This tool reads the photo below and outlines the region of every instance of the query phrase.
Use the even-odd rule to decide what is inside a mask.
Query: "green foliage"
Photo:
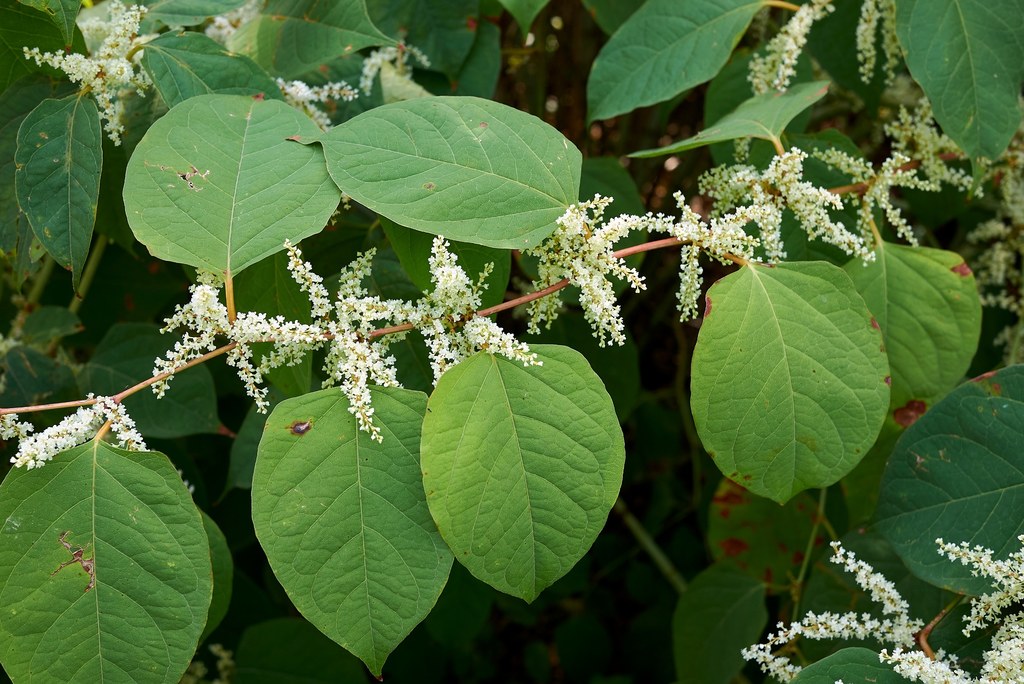
[[[1024,18],[1016,0],[851,0],[788,3],[781,0],[338,0],[154,0],[141,18],[114,1],[0,0],[0,463],[0,665],[13,682],[361,682],[534,681],[553,684],[769,682],[764,668],[798,683],[909,681],[898,669],[917,654],[938,668],[954,653],[970,682],[1006,647],[1024,595],[1010,580],[986,610],[969,599],[992,591],[1001,566],[1020,574],[1024,471],[1024,322],[1024,129],[1020,129]],[[961,618],[983,611],[984,627],[965,636]],[[910,606],[877,605],[891,586]],[[871,580],[850,553],[892,581]]]

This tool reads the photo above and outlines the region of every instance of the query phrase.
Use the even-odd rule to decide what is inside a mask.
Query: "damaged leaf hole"
[[[312,423],[311,419],[306,421],[295,421],[289,426],[289,430],[292,434],[301,436],[307,433],[312,428]]]
[[[60,536],[58,540],[71,555],[71,559],[62,563],[49,575],[52,577],[66,567],[77,564],[89,575],[89,581],[83,593],[86,593],[96,586],[95,562],[95,556],[87,559],[84,554],[87,547],[73,546],[66,540],[71,531],[65,531]]]
[[[200,192],[203,188],[196,185],[192,179],[197,177],[206,180],[210,172],[209,168],[205,172],[200,172],[196,166],[189,164],[190,170],[183,172],[179,172],[171,167],[158,164],[157,168],[162,171],[171,171],[179,178],[184,181],[189,189],[196,192]],[[147,161],[145,165],[150,165]]]

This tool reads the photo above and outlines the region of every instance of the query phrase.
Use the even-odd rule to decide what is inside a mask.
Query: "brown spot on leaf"
[[[299,142],[301,141],[301,135],[297,134],[294,135],[286,137],[286,140],[289,140]]]
[[[730,537],[719,542],[719,545],[727,557],[734,557],[748,550],[749,546],[745,541],[734,537]]]
[[[871,317],[871,326],[875,329],[880,331],[880,327],[877,321],[874,317]]]
[[[896,423],[905,428],[909,427],[919,419],[927,411],[927,406],[924,401],[916,400],[910,400],[903,406],[896,409],[893,416]]]
[[[264,93],[260,92],[261,93],[254,94],[251,98],[256,101],[261,101],[265,100],[265,96]]]
[[[436,188],[436,184],[432,182],[425,182],[422,187],[428,191],[432,191]]]
[[[295,421],[289,426],[289,430],[292,434],[301,436],[307,433],[311,429],[313,424],[311,420],[304,421]]]
[[[712,307],[712,302],[710,296],[706,294],[705,301],[706,305],[704,314],[704,318],[707,318],[710,314]]]
[[[972,270],[970,268],[965,262],[961,262],[961,263],[951,268],[951,271],[963,277],[968,276],[972,274]]]
[[[891,376],[887,375],[884,379],[884,383],[888,386],[891,386],[892,382]]]
[[[478,23],[476,18],[472,16],[468,16],[466,20],[466,24],[467,28],[471,31],[476,31],[477,29]]]

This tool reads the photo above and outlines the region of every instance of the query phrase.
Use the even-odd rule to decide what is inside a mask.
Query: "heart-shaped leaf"
[[[621,487],[625,445],[612,403],[601,381],[581,354],[569,348],[552,345],[533,345],[543,365],[529,367],[483,351],[447,371],[436,385],[423,426],[423,480],[431,513],[441,533],[458,560],[478,578],[497,589],[529,601],[566,572],[585,554],[602,528]]]
[[[435,605],[447,578],[453,560],[427,511],[419,465],[420,432],[426,401],[422,393],[398,389],[373,389],[374,422],[382,431],[383,441],[379,444],[357,426],[343,393],[333,388],[280,402],[266,422],[253,477],[253,523],[273,570],[298,610],[323,632],[361,659],[376,676],[380,674],[386,658]]]
[[[0,597],[0,661],[15,681],[126,681],[177,684],[190,662],[206,620],[212,593],[210,549],[200,514],[171,462],[161,453],[121,451],[97,440],[57,455],[41,469],[12,469],[0,487]]]
[[[217,94],[193,97],[181,103],[152,125],[128,161],[123,200],[133,233],[156,257],[231,275],[283,248],[285,239],[295,243],[322,230],[341,198],[326,172],[318,147],[297,144],[287,138],[314,137],[321,131],[307,116],[282,102],[242,96]]]
[[[888,367],[880,332],[849,277],[841,269],[825,262],[799,262],[772,267],[747,266],[717,282],[707,294],[708,306],[694,352],[691,404],[700,439],[723,473],[749,490],[782,503],[806,488],[829,486],[851,470],[869,450],[881,427],[889,404]]]

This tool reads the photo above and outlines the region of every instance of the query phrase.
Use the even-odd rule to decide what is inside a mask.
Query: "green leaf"
[[[373,390],[374,422],[383,432],[381,444],[359,429],[343,394],[337,389],[324,390],[281,402],[273,411],[264,430],[253,480],[253,524],[274,572],[298,610],[329,637],[360,658],[375,675],[380,675],[385,659],[434,606],[447,578],[453,560],[428,513],[420,475],[419,452],[421,424],[426,402],[423,394],[406,390],[377,388]]]
[[[785,578],[798,574],[817,508],[815,501],[807,494],[801,493],[781,507],[775,503],[759,496],[755,496],[732,481],[723,478],[716,489],[709,508],[707,542],[712,557],[719,563],[727,563],[735,566],[753,578],[768,584],[785,582]]]
[[[25,117],[43,101],[57,94],[53,82],[41,75],[24,78],[13,84],[5,91],[0,99],[0,249],[6,252],[28,250],[28,245],[21,245],[18,240],[19,224],[26,221],[18,202],[15,184],[15,154],[17,149],[19,128]]]
[[[678,684],[728,684],[746,664],[739,650],[757,642],[769,618],[765,605],[765,588],[763,583],[727,565],[715,564],[700,573],[680,597],[673,618],[673,646]]]
[[[602,383],[581,354],[566,347],[536,344],[532,348],[544,365],[524,367],[518,363],[482,352],[451,368],[441,377],[430,399],[423,429],[423,480],[432,517],[455,556],[474,576],[499,590],[530,601],[578,562],[601,531],[621,485],[624,460],[623,437],[610,399]]]
[[[102,135],[97,106],[92,98],[73,95],[60,100],[46,99],[26,117],[19,128],[15,179],[19,204],[27,216],[34,233],[57,263],[72,271],[76,288],[89,250],[96,214],[102,158]]]
[[[474,43],[479,13],[479,0],[462,0],[458,2],[439,2],[435,0],[376,0],[368,5],[368,12],[373,24],[383,32],[393,37],[399,38],[423,51],[430,61],[430,68],[442,72],[452,81],[457,77]]]
[[[329,173],[340,188],[358,202],[400,224],[416,230],[492,247],[523,248],[534,246],[553,231],[556,221],[577,198],[582,154],[556,130],[532,116],[493,101],[467,97],[432,97],[382,106],[335,127],[322,138]]]
[[[201,433],[217,433],[220,423],[217,416],[216,390],[209,369],[205,366],[197,366],[175,376],[163,398],[159,400],[148,387],[125,399],[125,408],[135,421],[140,432],[147,437],[172,438]],[[160,334],[155,325],[126,323],[113,325],[100,342],[94,355],[81,371],[80,380],[83,390],[101,395],[113,395],[151,376],[155,359],[163,357],[168,348],[173,347],[173,339]]]
[[[210,552],[202,519],[180,477],[165,455],[153,452],[125,452],[96,440],[59,454],[42,468],[9,472],[0,489],[0,603],[0,659],[8,673],[17,681],[120,681],[177,683],[191,660],[204,625],[212,592]]]
[[[210,516],[205,513],[201,512],[204,529],[209,541],[209,551],[212,563],[213,591],[206,624],[200,639],[200,644],[215,630],[227,613],[229,605],[231,601],[234,569],[232,555],[224,534]]]
[[[282,315],[286,320],[309,324],[312,320],[310,299],[303,293],[287,268],[289,257],[285,252],[278,252],[252,266],[235,280],[236,304],[239,311],[251,311],[263,313],[270,317]],[[312,374],[312,355],[307,353],[299,364],[274,368],[266,374],[267,379],[287,396],[296,396],[307,393],[310,389]],[[255,359],[259,360],[274,347],[271,343],[253,345]]]
[[[77,315],[64,306],[41,306],[30,313],[25,319],[22,331],[21,342],[29,344],[33,343],[44,346],[55,340],[83,331],[83,326]]]
[[[549,2],[549,0],[499,0],[501,3],[515,19],[520,28],[521,33],[525,37],[529,32],[534,20],[539,13]]]
[[[876,515],[876,525],[910,569],[921,578],[945,589],[976,595],[992,590],[989,579],[972,576],[972,568],[940,557],[934,540],[940,537],[951,543],[965,542],[994,550],[995,558],[1003,558],[1020,547],[1016,537],[1024,532],[1024,454],[1020,448],[1020,437],[1024,430],[1024,366],[1014,366],[980,377],[957,388],[913,424],[900,439],[884,473]]]
[[[995,159],[1004,151],[1021,121],[1019,98],[1024,69],[1024,15],[1017,0],[902,0],[896,4],[896,31],[912,76],[921,86],[932,105],[935,117],[945,133],[973,158],[984,157]]]
[[[799,262],[772,267],[746,266],[715,283],[707,294],[707,308],[693,356],[691,407],[702,443],[725,475],[755,493],[782,503],[806,488],[829,486],[851,470],[871,447],[881,427],[889,403],[888,368],[880,332],[848,276],[839,268],[823,262]]]
[[[891,370],[891,404],[900,423],[900,410],[908,407],[910,402],[923,402],[926,406],[940,398],[961,381],[976,351],[981,328],[981,306],[974,277],[961,256],[953,252],[881,242],[875,251],[876,261],[866,264],[857,258],[844,266],[881,328]],[[922,405],[916,413],[924,412]]]
[[[495,267],[485,281],[487,288],[481,295],[483,308],[503,302],[511,271],[511,254],[507,251],[469,243],[450,241],[448,250],[457,256],[459,264],[474,282],[488,263]],[[390,243],[406,272],[417,288],[424,292],[433,290],[429,262],[434,238],[428,234],[408,229],[384,218],[381,222]]]
[[[244,5],[247,0],[156,0],[146,3],[147,10],[144,16],[147,20],[156,19],[168,26],[191,26],[203,23],[207,18],[225,14]],[[149,50],[153,43],[146,43],[146,50]]]
[[[19,0],[22,4],[32,7],[48,15],[50,19],[59,29],[66,44],[70,45],[73,41],[76,25],[76,19],[81,6],[81,0]]]
[[[337,0],[333,2],[321,2],[317,0],[271,0],[258,18],[243,25],[229,40],[228,49],[246,54],[274,75],[286,78],[295,78],[341,56],[352,54],[366,47],[394,45],[395,41],[384,34],[372,23],[368,15],[365,0]]]
[[[332,642],[306,621],[293,618],[281,618],[257,624],[247,629],[239,645],[235,660],[237,665],[235,684],[366,684],[365,670],[357,659]]]
[[[63,52],[70,42],[73,51],[82,53],[87,52],[80,32],[75,31],[71,41],[65,40],[60,29],[54,21],[43,13],[25,6],[16,0],[0,0],[0,93],[4,92],[10,85],[24,76],[41,71],[51,76],[63,76],[62,72],[47,66],[37,66],[34,60],[25,59],[23,47],[37,47],[43,52]]]
[[[754,16],[763,6],[762,0],[648,0],[617,30],[602,48],[593,64],[587,84],[588,120],[605,119],[629,112],[639,107],[659,103],[712,78],[726,62]]]
[[[828,89],[828,82],[817,81],[795,85],[783,93],[773,92],[757,96],[745,101],[733,112],[721,118],[714,124],[694,136],[664,147],[634,152],[630,157],[650,157],[676,153],[716,143],[749,137],[767,140],[781,146],[780,136],[792,120],[824,96]]]
[[[249,58],[229,52],[219,44],[202,34],[194,32],[164,33],[146,45],[140,62],[153,81],[155,87],[170,108],[191,97],[214,93],[249,95],[261,94],[271,99],[282,99],[280,89],[264,70]]]
[[[845,648],[830,656],[805,668],[792,680],[793,684],[832,684],[841,679],[844,684],[904,684],[907,680],[894,672],[890,666],[881,663],[877,652],[864,648]]]
[[[232,275],[282,249],[286,238],[294,243],[321,230],[341,199],[327,174],[319,151],[313,146],[295,144],[287,138],[317,136],[321,131],[307,116],[282,102],[234,95],[205,95],[187,99],[154,123],[132,154],[127,167],[124,196],[128,220],[136,237],[155,257]]]

